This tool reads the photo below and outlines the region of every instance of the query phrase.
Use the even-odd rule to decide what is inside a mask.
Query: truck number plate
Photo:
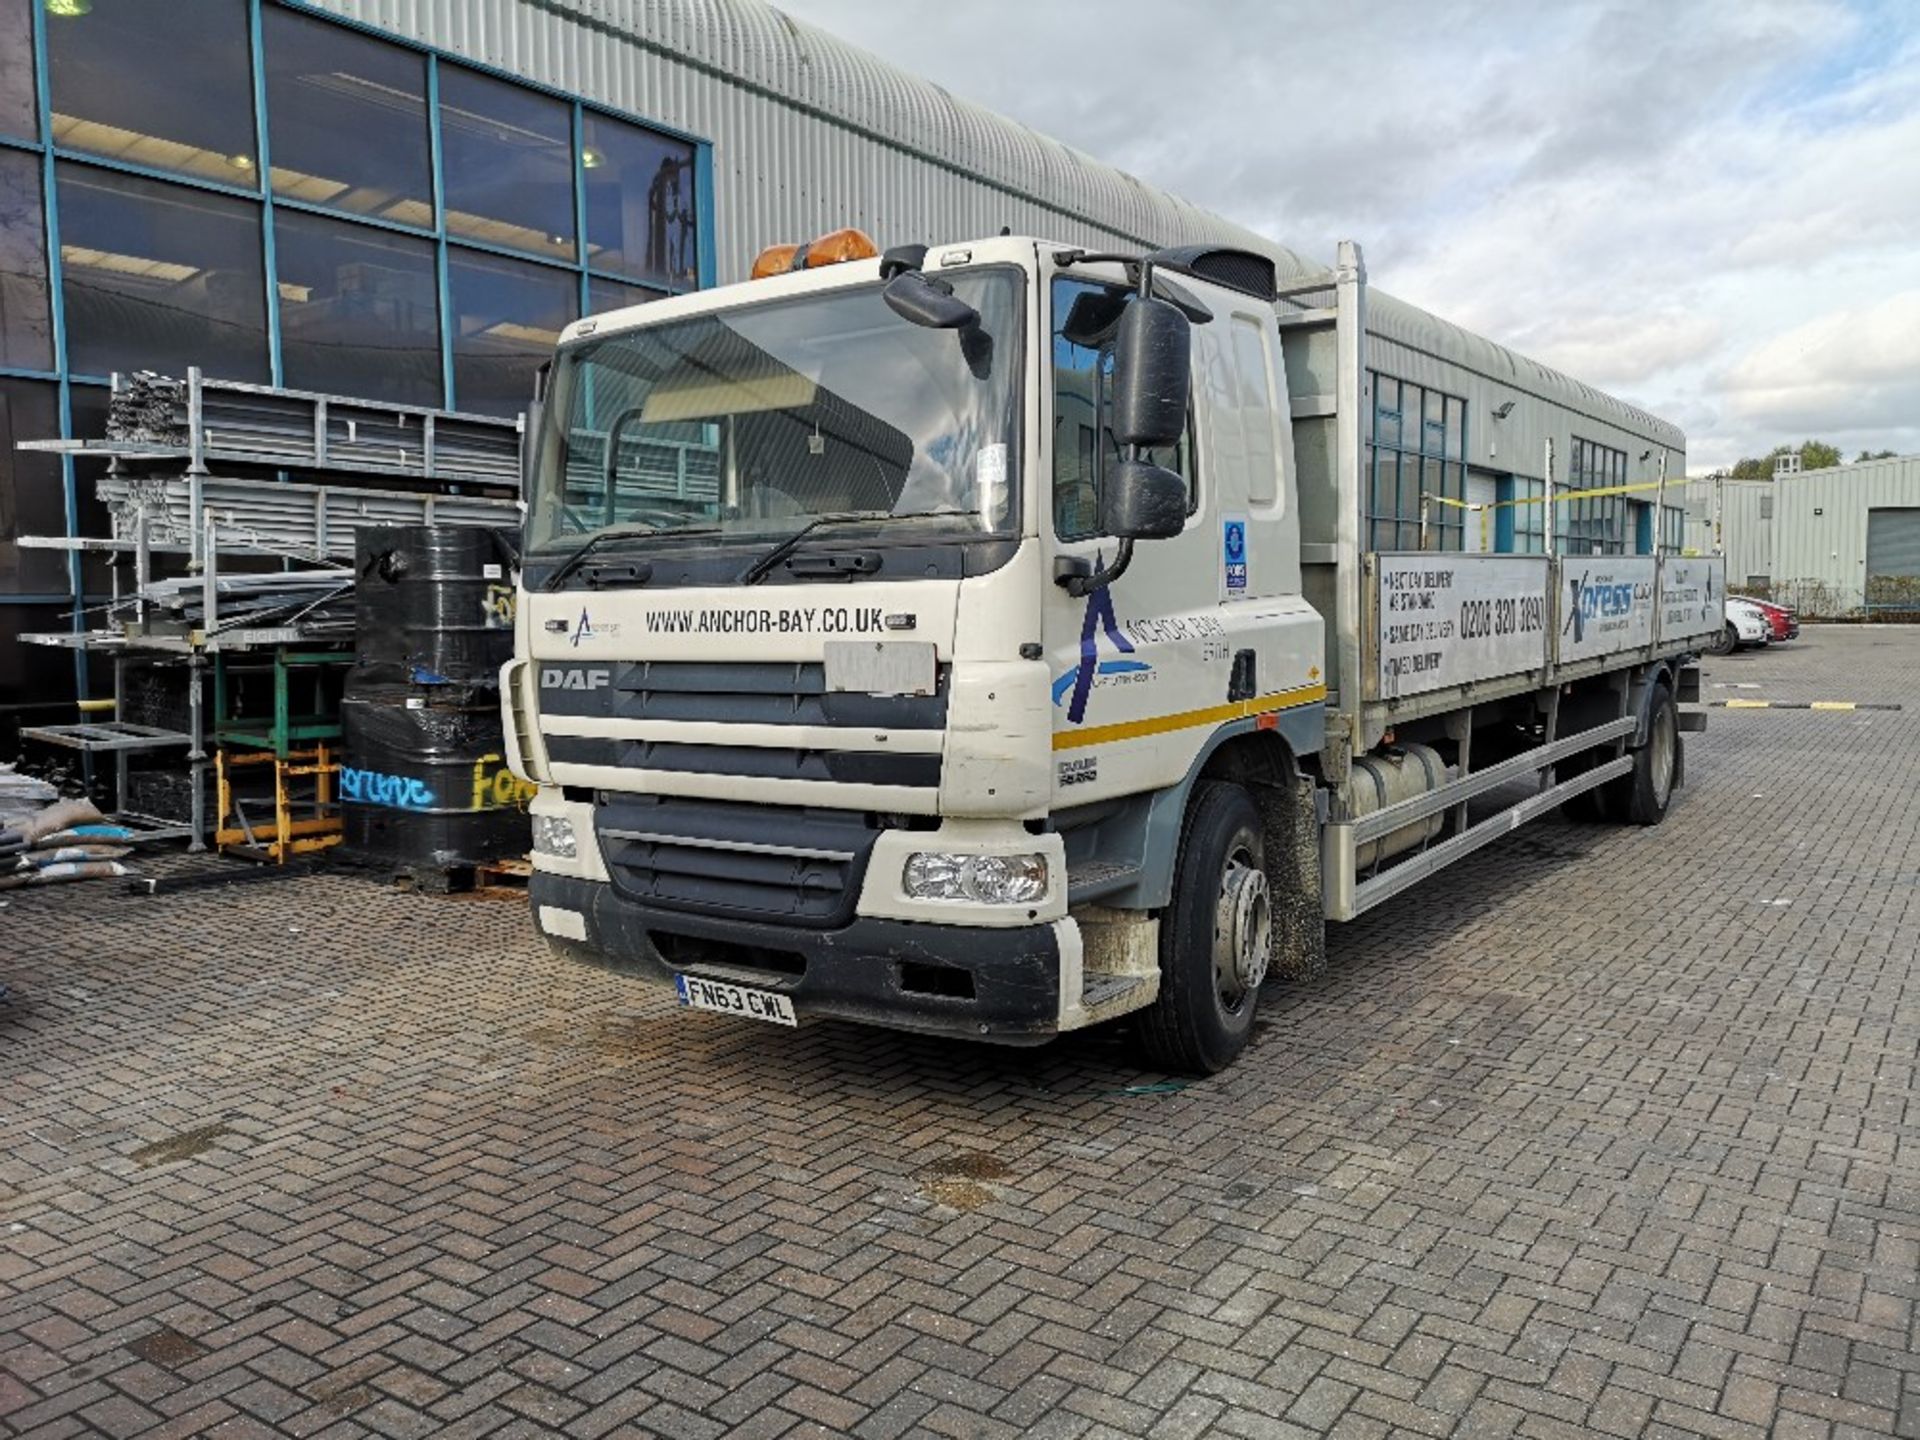
[[[935,692],[937,675],[936,648],[932,642],[891,641],[827,641],[823,647],[823,672],[826,691],[889,695],[931,695]]]
[[[791,1000],[785,995],[679,974],[675,982],[681,1006],[765,1021],[792,1027],[798,1025]]]

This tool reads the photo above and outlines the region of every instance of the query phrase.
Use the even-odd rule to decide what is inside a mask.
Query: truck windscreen
[[[707,544],[775,542],[822,516],[869,516],[893,538],[909,531],[951,541],[1017,530],[1021,275],[1013,269],[982,269],[943,276],[981,319],[965,331],[926,329],[893,312],[875,284],[720,310],[594,339],[564,349],[555,361],[530,497],[529,540],[533,548],[573,549],[597,532],[612,530],[669,539],[678,531]],[[831,533],[860,533],[857,520]]]

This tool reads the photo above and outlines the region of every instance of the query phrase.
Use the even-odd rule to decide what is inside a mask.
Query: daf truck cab
[[[573,956],[674,989],[682,1004],[785,1025],[816,1015],[1019,1045],[1129,1014],[1149,1060],[1165,1069],[1216,1071],[1241,1050],[1269,969],[1308,974],[1321,960],[1326,920],[1347,919],[1534,815],[1564,804],[1645,824],[1660,818],[1678,781],[1692,648],[1720,623],[1716,578],[1654,557],[1583,575],[1624,617],[1611,644],[1562,638],[1568,557],[1372,551],[1362,533],[1365,290],[1357,247],[1329,275],[1287,290],[1265,256],[1208,248],[1108,255],[1030,238],[998,238],[819,263],[821,252],[783,253],[765,278],[579,321],[566,330],[533,418],[516,654],[501,684],[512,767],[536,785],[531,903],[540,932]],[[1474,821],[1468,803],[1518,779],[1533,788],[1493,823]]]

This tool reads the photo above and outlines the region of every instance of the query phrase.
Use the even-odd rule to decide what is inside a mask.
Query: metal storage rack
[[[518,522],[522,425],[514,421],[210,379],[193,367],[182,381],[149,374],[114,376],[108,438],[22,441],[20,449],[110,461],[96,488],[109,507],[110,537],[21,537],[22,546],[133,555],[134,587],[123,595],[118,568],[113,575],[115,623],[97,630],[21,635],[22,641],[113,656],[114,719],[22,728],[22,738],[113,760],[122,809],[114,818],[147,839],[184,838],[197,851],[208,841],[206,771],[225,745],[241,745],[274,757],[277,796],[287,794],[281,770],[306,753],[296,747],[337,738],[338,722],[289,715],[288,683],[294,669],[348,663],[352,652],[294,615],[284,624],[246,625],[246,606],[230,599],[223,624],[221,574],[239,557],[323,565],[353,556],[355,529],[364,524],[440,523],[510,525]],[[188,728],[176,730],[121,721],[127,664],[134,659],[170,661],[187,667]],[[190,817],[184,822],[137,813],[126,806],[130,754],[182,748],[190,779]],[[235,652],[270,652],[274,679],[274,717],[266,727],[229,716],[224,657]],[[154,578],[155,555],[183,555],[200,594],[197,624],[163,616]],[[225,823],[228,758],[222,765],[222,827]],[[207,671],[215,671],[212,715],[208,714]],[[314,835],[309,817],[295,823],[301,835]],[[284,842],[288,817],[278,813],[275,823]]]

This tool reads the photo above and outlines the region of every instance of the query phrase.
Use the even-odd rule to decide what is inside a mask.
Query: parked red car
[[[1797,638],[1800,628],[1797,616],[1791,609],[1771,602],[1750,597],[1740,597],[1764,613],[1770,626],[1772,640],[1776,642]]]

